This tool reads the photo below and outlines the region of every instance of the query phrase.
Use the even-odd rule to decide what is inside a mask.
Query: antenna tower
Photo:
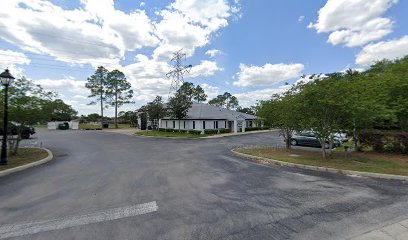
[[[186,53],[183,52],[183,49],[181,49],[173,53],[173,57],[170,61],[174,62],[173,70],[167,73],[165,77],[173,79],[172,80],[172,81],[170,89],[169,94],[174,91],[176,93],[180,86],[184,83],[184,79],[183,77],[185,73],[189,73],[192,67],[192,65],[182,65],[182,61],[184,60],[185,62],[186,58]]]

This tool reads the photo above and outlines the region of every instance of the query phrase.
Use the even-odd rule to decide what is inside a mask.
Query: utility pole
[[[171,88],[170,89],[169,94],[174,91],[176,93],[179,88],[184,82],[183,76],[185,73],[189,73],[192,67],[192,65],[182,65],[183,58],[185,62],[186,59],[186,53],[183,52],[183,49],[180,49],[173,54],[173,58],[170,60],[175,63],[174,64],[174,69],[166,74],[167,79],[168,78],[172,78]]]

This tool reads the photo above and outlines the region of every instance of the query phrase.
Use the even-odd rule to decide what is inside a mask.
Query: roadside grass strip
[[[392,154],[368,152],[353,152],[348,154],[348,156],[340,152],[334,152],[332,156],[325,159],[323,159],[320,152],[294,149],[289,150],[283,149],[277,149],[270,147],[255,147],[253,148],[241,148],[233,150],[234,152],[251,156],[256,160],[262,160],[277,165],[276,164],[301,167],[299,166],[309,166],[307,169],[323,170],[324,169],[332,171],[345,172],[367,173],[366,176],[375,176],[394,179],[408,179],[408,156],[400,154]]]
[[[158,210],[158,206],[155,200],[153,202],[110,209],[88,214],[75,216],[69,216],[56,219],[34,222],[12,224],[4,225],[0,225],[0,239],[3,239],[12,237],[16,237],[50,231],[64,229],[79,226],[95,223],[110,221],[154,212]]]

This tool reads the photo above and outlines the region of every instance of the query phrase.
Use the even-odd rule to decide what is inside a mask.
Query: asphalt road
[[[253,145],[273,145],[282,142],[275,132],[216,139],[193,139],[189,140],[144,138],[97,131],[53,131],[40,133],[36,141],[54,152],[55,159],[47,164],[15,174],[0,178],[0,228],[6,224],[17,224],[59,219],[69,216],[80,216],[113,208],[117,208],[156,201],[159,210],[145,214],[21,236],[15,239],[345,239],[401,219],[408,218],[408,183],[353,177],[282,167],[264,166],[232,155],[229,150],[235,147]]]

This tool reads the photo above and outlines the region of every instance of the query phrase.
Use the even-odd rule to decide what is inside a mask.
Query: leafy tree
[[[9,144],[11,154],[17,154],[18,149],[20,142],[22,139],[22,131],[25,126],[32,125],[45,122],[56,117],[62,117],[62,115],[71,116],[76,115],[76,111],[59,99],[53,99],[57,96],[56,93],[44,91],[40,85],[37,85],[23,77],[20,79],[16,79],[13,84],[9,88],[9,120],[18,123],[17,128],[17,134],[16,138],[10,140]],[[4,98],[3,90],[1,90],[1,101],[0,105],[1,115],[5,112],[3,108]]]
[[[181,94],[178,92],[172,97],[170,97],[168,103],[169,113],[171,117],[179,120],[179,130],[180,128],[180,120],[186,117],[189,109],[191,107],[192,103],[188,96]]]
[[[184,82],[177,91],[180,95],[183,95],[187,97],[189,101],[192,101],[193,98],[195,93],[195,87],[193,83],[189,82]]]
[[[101,122],[102,124],[103,114],[103,109],[109,107],[104,105],[105,102],[106,104],[107,96],[108,72],[109,71],[102,66],[99,66],[96,70],[94,74],[87,79],[87,84],[86,82],[85,87],[89,89],[91,93],[88,97],[91,98],[96,98],[96,101],[93,101],[88,104],[96,104],[96,102],[100,102],[101,115]]]
[[[284,139],[286,148],[289,149],[291,148],[291,139],[294,131],[300,128],[300,121],[302,114],[300,110],[297,101],[296,94],[298,86],[294,86],[292,89],[282,94],[277,94],[273,95],[272,99],[265,101],[261,101],[258,110],[257,115],[266,121],[269,126],[277,128],[280,130],[280,134]]]
[[[179,88],[177,92],[180,94],[184,95],[191,101],[193,100],[199,103],[205,101],[206,101],[207,97],[204,90],[201,86],[197,85],[196,88],[193,83],[189,82],[184,82],[182,86]]]
[[[219,95],[215,98],[209,101],[209,104],[212,105],[220,107],[223,107],[227,109],[235,109],[239,107],[239,103],[237,98],[229,93],[230,92],[226,92],[222,95]]]
[[[86,118],[88,122],[96,122],[100,120],[101,120],[101,116],[97,113],[91,113],[93,114],[89,114]]]
[[[117,120],[118,114],[118,108],[125,104],[133,103],[131,100],[133,96],[133,90],[131,90],[131,84],[127,80],[125,76],[121,71],[117,70],[112,71],[107,73],[106,88],[105,93],[107,97],[107,104],[114,106],[115,110],[115,127],[118,128]]]
[[[122,111],[120,112],[119,113],[119,118],[123,119],[123,121],[130,123],[131,126],[135,126],[137,122],[137,113],[134,111]]]
[[[343,93],[347,91],[347,85],[343,84],[342,79],[342,74],[338,73],[331,74],[327,74],[323,77],[319,77],[301,87],[301,91],[296,96],[297,99],[298,113],[301,113],[300,124],[299,126],[300,130],[309,129],[313,131],[319,140],[322,147],[322,153],[325,159],[327,155],[326,148],[326,143],[329,143],[329,154],[331,154],[331,148],[334,140],[333,137],[336,132],[340,131],[345,121],[350,118],[347,104],[342,101],[343,97]]]
[[[148,114],[148,116],[151,121],[156,120],[163,118],[166,114],[166,110],[164,106],[164,103],[161,96],[156,96],[156,98],[151,102],[150,102],[146,105],[146,109]]]
[[[239,112],[245,113],[247,114],[256,115],[256,107],[252,106],[250,107],[244,107],[246,108],[238,107],[236,110]]]
[[[199,85],[197,85],[194,92],[193,97],[194,100],[199,103],[202,102],[206,101],[208,96],[205,93],[204,89]]]
[[[43,108],[44,108],[42,113],[47,115],[47,121],[70,121],[76,118],[78,112],[71,107],[71,106],[66,104],[60,99],[56,99],[54,100],[45,102]]]

